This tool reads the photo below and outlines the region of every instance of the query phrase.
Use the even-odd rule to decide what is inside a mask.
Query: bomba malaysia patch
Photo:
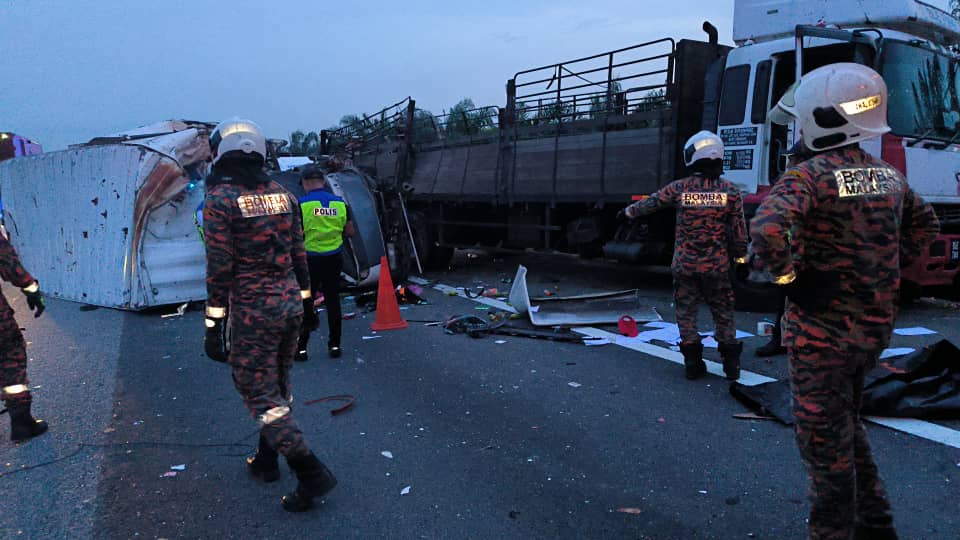
[[[279,193],[272,193],[270,194],[251,194],[243,195],[237,198],[238,205],[244,218],[258,217],[290,213],[291,211],[291,204],[289,199],[285,194]]]
[[[726,193],[706,192],[683,192],[681,199],[681,205],[684,207],[725,207],[728,201]]]
[[[895,171],[888,168],[858,168],[854,169],[841,169],[834,172],[837,184],[839,197],[844,198],[851,197],[881,195],[900,192],[902,190]]]

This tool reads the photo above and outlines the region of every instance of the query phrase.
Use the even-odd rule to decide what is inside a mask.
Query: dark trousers
[[[321,292],[324,297],[324,305],[327,314],[329,333],[328,347],[340,347],[342,328],[342,312],[340,298],[341,275],[343,264],[341,252],[331,255],[308,255],[308,262],[312,292],[315,299]],[[309,332],[302,332],[300,337],[299,350],[306,350],[309,337]]]
[[[25,349],[25,342],[12,310],[0,293],[0,398],[11,408],[25,407],[30,405],[32,400],[28,387],[29,383],[27,376],[27,357]]]
[[[856,525],[880,529],[893,529],[891,508],[872,453],[860,415],[864,374],[876,365],[876,354],[856,353],[834,349],[827,343],[816,343],[804,336],[803,347],[790,347],[790,375],[797,444],[810,478],[810,497],[809,540],[845,540],[851,538]],[[824,332],[820,331],[812,335],[822,336]]]

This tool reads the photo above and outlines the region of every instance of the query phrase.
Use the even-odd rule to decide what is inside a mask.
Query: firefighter
[[[210,137],[215,180],[207,193],[203,213],[203,225],[207,256],[206,352],[212,359],[230,363],[235,385],[251,415],[259,421],[261,427],[258,452],[247,460],[251,473],[265,481],[278,479],[278,453],[284,456],[299,480],[297,489],[282,498],[283,509],[302,512],[312,506],[312,498],[324,495],[336,485],[336,479],[309,449],[291,413],[290,375],[304,312],[313,309],[300,215],[294,196],[268,178],[263,171],[266,150],[264,134],[256,124],[248,120],[230,119],[218,125]],[[226,352],[225,325],[228,313],[230,322],[230,350]]]
[[[46,433],[48,426],[46,422],[34,418],[31,413],[32,396],[29,390],[27,374],[27,358],[24,339],[12,310],[4,295],[0,293],[0,394],[11,417],[11,441],[18,442]],[[24,269],[14,248],[4,236],[0,236],[0,278],[19,287],[26,297],[28,308],[34,312],[34,317],[39,317],[45,310],[44,300],[37,281]]]
[[[914,193],[900,171],[861,150],[858,142],[887,133],[887,88],[881,76],[867,66],[840,62],[810,71],[780,99],[770,118],[780,124],[796,121],[804,145],[813,156],[785,172],[758,210],[751,224],[754,253],[787,294],[785,339],[788,349],[797,443],[810,480],[809,539],[896,539],[891,508],[872,455],[859,413],[865,373],[873,367],[890,339],[895,316],[901,265],[919,256],[939,231],[933,208]],[[803,248],[802,261],[795,262],[791,248]]]
[[[342,255],[344,238],[354,235],[354,228],[349,209],[344,199],[333,194],[328,185],[324,168],[319,165],[311,165],[304,168],[301,177],[302,185],[306,193],[299,201],[301,208],[304,231],[304,240],[314,297],[322,292],[328,320],[328,355],[335,359],[341,357],[342,312],[340,298],[340,285],[343,262]],[[310,331],[317,328],[305,328],[300,338],[298,360],[307,361],[307,346]]]
[[[776,293],[778,300],[778,307],[774,325],[770,340],[764,345],[756,349],[755,354],[759,357],[768,357],[780,355],[786,353],[786,348],[782,342],[782,322],[785,309],[786,297],[782,290],[778,290]],[[809,156],[802,142],[798,141],[784,154],[787,159],[787,167],[791,168],[806,160]]]
[[[723,367],[727,380],[739,379],[742,342],[737,342],[734,318],[734,297],[730,272],[734,262],[743,263],[747,252],[747,236],[740,191],[735,185],[722,178],[724,147],[719,137],[708,131],[701,131],[689,139],[684,146],[684,162],[693,174],[689,177],[674,181],[649,197],[625,208],[626,217],[635,218],[669,207],[677,208],[674,255],[672,265],[676,314],[681,340],[680,348],[684,358],[686,377],[693,380],[706,374],[701,338],[697,328],[698,307],[703,300],[707,303],[713,315]]]

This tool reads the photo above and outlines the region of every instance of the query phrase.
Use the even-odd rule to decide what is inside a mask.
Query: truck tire
[[[435,242],[431,244],[428,257],[425,264],[426,269],[433,270],[445,270],[450,266],[455,252],[455,248],[448,246],[443,246],[437,245]]]

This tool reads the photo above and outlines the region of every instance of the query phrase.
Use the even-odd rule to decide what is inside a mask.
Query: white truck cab
[[[960,63],[960,21],[949,14],[918,0],[861,0],[856,2],[831,0],[736,0],[734,18],[734,47],[727,56],[721,85],[717,131],[726,144],[726,177],[754,196],[747,198],[757,204],[785,167],[782,155],[797,138],[792,128],[772,125],[766,114],[799,75],[832,62],[856,62],[871,66],[884,76],[889,92],[888,120],[893,132],[862,144],[865,150],[885,160],[906,173],[914,190],[936,206],[943,233],[926,256],[904,274],[919,285],[955,285],[960,254]]]

